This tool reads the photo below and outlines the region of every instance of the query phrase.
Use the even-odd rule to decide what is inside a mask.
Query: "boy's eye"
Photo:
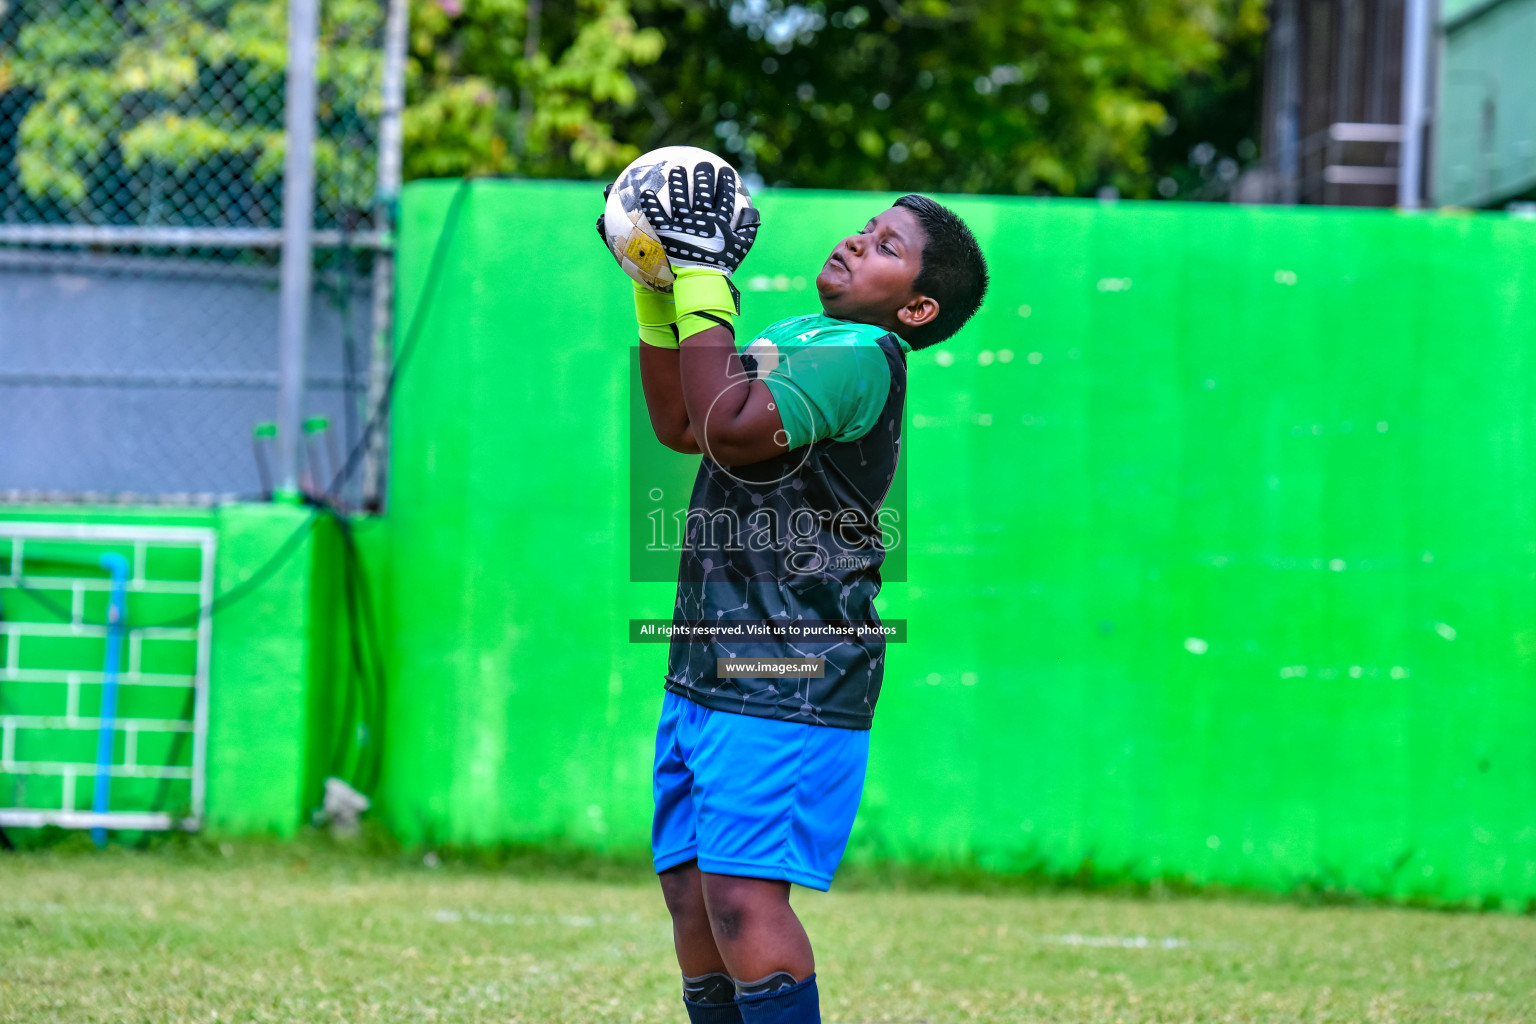
[[[880,249],[893,257],[897,255],[894,249],[888,244],[882,244]]]

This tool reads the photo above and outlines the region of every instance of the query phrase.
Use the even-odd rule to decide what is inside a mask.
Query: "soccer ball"
[[[681,166],[686,170],[691,191],[694,168],[701,162],[713,163],[717,173],[732,166],[714,154],[697,147],[672,146],[653,150],[636,159],[620,174],[609,192],[604,213],[604,236],[610,249],[624,271],[637,282],[657,291],[671,292],[674,278],[665,250],[641,209],[640,194],[646,190],[655,191],[663,208],[672,213],[667,177],[672,167]],[[753,204],[748,191],[738,174],[732,221]]]

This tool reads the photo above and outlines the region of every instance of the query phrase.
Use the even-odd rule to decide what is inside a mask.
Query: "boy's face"
[[[914,282],[922,268],[922,252],[928,238],[915,214],[903,207],[891,207],[869,221],[863,230],[839,241],[815,280],[825,313],[838,319],[874,324],[904,335],[906,330],[930,322],[939,310],[936,300],[914,292]]]

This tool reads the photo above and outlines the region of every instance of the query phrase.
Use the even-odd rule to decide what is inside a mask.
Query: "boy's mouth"
[[[835,265],[839,267],[846,273],[850,270],[845,261],[837,252],[833,252],[826,262],[829,267]]]

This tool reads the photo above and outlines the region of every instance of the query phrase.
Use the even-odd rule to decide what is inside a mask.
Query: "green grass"
[[[360,1021],[445,1022],[683,1022],[667,918],[654,880],[639,866],[585,859],[568,865],[536,855],[489,864],[449,863],[433,868],[397,852],[348,853],[326,842],[222,845],[193,840],[97,854],[74,843],[0,857],[0,1022]],[[1536,1014],[1536,917],[1368,907],[1310,906],[1250,900],[999,889],[971,892],[885,885],[868,879],[826,895],[797,889],[794,899],[816,946],[825,1020],[832,1022],[1094,1021],[1523,1021]]]

